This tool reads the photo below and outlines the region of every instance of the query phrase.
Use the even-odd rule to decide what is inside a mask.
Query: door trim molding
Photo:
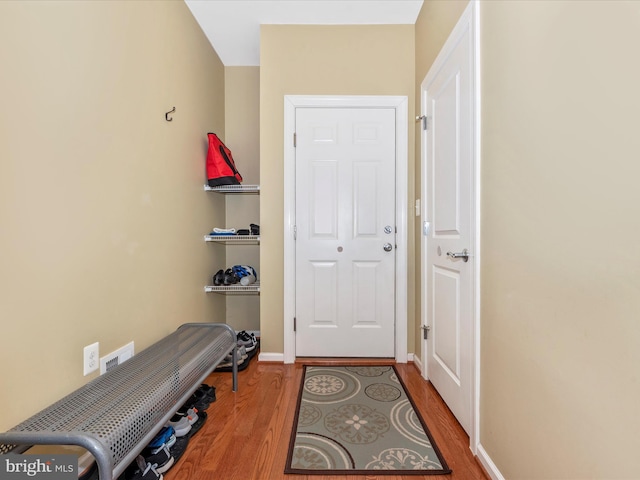
[[[398,231],[396,237],[395,308],[395,360],[399,363],[407,363],[408,320],[407,316],[408,220],[408,98],[404,96],[331,96],[285,95],[284,100],[284,312],[284,363],[294,363],[296,358],[294,328],[295,302],[295,245],[293,228],[295,224],[295,149],[293,145],[293,134],[295,130],[295,109],[299,107],[338,108],[394,108],[396,112],[396,223]]]
[[[431,79],[440,69],[462,37],[465,32],[470,32],[472,110],[472,164],[471,197],[474,203],[471,215],[472,242],[471,249],[473,254],[470,258],[473,268],[471,336],[471,399],[470,448],[474,455],[478,455],[478,447],[480,443],[480,330],[480,255],[481,183],[480,172],[481,152],[480,143],[481,139],[480,56],[480,37],[479,4],[478,0],[472,0],[464,11],[429,70],[420,86],[421,111],[426,113],[426,99],[423,93]],[[423,287],[421,294],[421,327],[426,324],[427,305],[424,287],[427,283],[426,274],[426,237],[421,234],[421,283]],[[420,154],[421,172],[421,199],[428,199],[428,184],[426,176],[426,135],[421,131],[421,150]],[[427,367],[428,355],[426,342],[422,341],[421,357],[423,378],[427,379]],[[421,218],[421,224],[424,219],[424,212]]]

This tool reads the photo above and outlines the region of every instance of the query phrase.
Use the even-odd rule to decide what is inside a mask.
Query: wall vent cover
[[[100,374],[103,374],[113,369],[130,358],[134,355],[134,343],[133,341],[128,344],[100,358]]]

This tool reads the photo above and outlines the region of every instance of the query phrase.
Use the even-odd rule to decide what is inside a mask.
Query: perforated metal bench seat
[[[174,414],[189,398],[206,378],[229,353],[233,352],[233,391],[237,390],[236,334],[229,325],[209,323],[195,324],[183,324],[174,332],[115,368],[88,383],[5,433],[0,433],[0,454],[19,453],[30,445],[80,445],[92,453],[96,460],[101,480],[111,480],[118,477]]]

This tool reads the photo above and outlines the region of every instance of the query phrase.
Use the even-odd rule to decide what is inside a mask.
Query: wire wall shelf
[[[256,283],[246,286],[236,284],[232,285],[209,286],[205,286],[205,293],[215,293],[227,295],[237,295],[256,294],[260,293],[260,282],[254,282]]]
[[[204,242],[212,242],[224,244],[249,245],[255,245],[260,243],[260,235],[204,235]]]
[[[225,194],[260,194],[260,185],[226,185],[214,187],[210,187],[209,185],[205,185],[203,190]]]

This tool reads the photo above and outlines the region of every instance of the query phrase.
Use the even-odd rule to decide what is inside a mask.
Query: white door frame
[[[469,261],[473,262],[474,276],[473,275],[471,334],[471,405],[470,448],[474,455],[478,455],[478,448],[480,441],[480,292],[480,160],[481,153],[480,144],[480,68],[479,55],[480,47],[478,2],[474,0],[470,2],[439,53],[422,83],[420,89],[422,113],[426,112],[426,102],[423,92],[428,82],[450,55],[464,33],[470,31],[471,48],[472,104],[472,157],[471,180],[472,188],[471,197],[474,203],[471,213],[471,227],[472,235],[470,248],[471,254]],[[426,293],[424,287],[427,283],[426,237],[423,232],[421,239],[421,249],[422,253],[421,272],[422,289],[421,296],[421,325],[425,327],[427,316]],[[429,198],[426,164],[426,135],[421,130],[421,199]],[[423,362],[422,369],[423,376],[427,380],[427,369],[428,353],[426,343],[423,339],[421,358]]]
[[[297,107],[338,108],[394,108],[396,112],[396,224],[397,228],[396,243],[395,302],[395,360],[399,363],[407,363],[407,242],[408,170],[408,100],[406,96],[323,96],[285,95],[284,100],[284,319],[284,363],[294,363],[296,358],[294,326],[295,306],[295,246],[294,235],[295,215],[295,149],[293,143],[293,134],[295,130],[295,111]]]

